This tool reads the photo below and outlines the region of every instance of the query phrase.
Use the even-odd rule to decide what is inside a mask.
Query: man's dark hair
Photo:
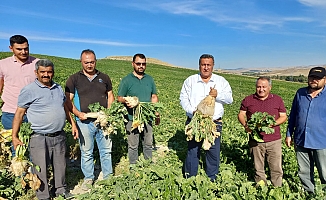
[[[82,56],[85,52],[85,54],[90,54],[90,53],[94,55],[96,61],[96,55],[94,51],[90,49],[86,49],[82,51],[80,56],[80,60]]]
[[[142,59],[145,59],[146,61],[146,58],[144,54],[138,53],[134,55],[133,58],[133,63],[135,61],[136,57],[138,57]]]
[[[199,66],[201,62],[201,59],[205,59],[210,58],[213,60],[213,65],[214,63],[214,57],[212,55],[208,54],[204,54],[200,56],[199,61]]]
[[[16,43],[18,44],[22,44],[26,42],[28,43],[28,42],[27,38],[21,35],[12,35],[14,36],[10,37],[10,46],[12,46]]]

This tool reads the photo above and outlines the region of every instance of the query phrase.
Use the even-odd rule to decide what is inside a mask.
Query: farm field
[[[284,176],[282,187],[275,188],[271,185],[264,187],[255,187],[254,179],[253,162],[250,157],[247,143],[248,137],[237,119],[240,103],[244,97],[255,92],[255,78],[229,74],[219,74],[228,80],[232,88],[234,101],[232,105],[225,105],[225,113],[223,119],[223,126],[221,148],[221,161],[220,172],[216,182],[210,182],[203,169],[204,159],[200,162],[201,166],[197,176],[187,179],[183,179],[182,167],[187,151],[187,144],[184,132],[185,113],[179,104],[179,95],[184,80],[190,75],[198,73],[198,70],[184,69],[152,64],[148,64],[145,72],[154,77],[158,91],[159,100],[164,104],[164,109],[161,115],[161,124],[154,127],[154,136],[155,144],[158,148],[153,154],[153,163],[141,159],[135,168],[130,171],[127,159],[127,145],[126,138],[123,132],[112,136],[113,144],[112,154],[114,173],[108,180],[98,181],[89,193],[76,195],[76,199],[131,199],[208,199],[239,200],[272,199],[276,200],[287,199],[304,199],[308,198],[301,188],[301,184],[297,172],[297,165],[293,147],[287,148],[283,143],[283,166]],[[130,62],[115,60],[102,59],[97,61],[97,69],[109,75],[112,81],[115,96],[117,96],[117,91],[120,80],[133,70]],[[55,65],[55,81],[64,87],[65,82],[70,75],[80,70],[81,66],[79,60],[43,55],[32,55],[41,58],[49,58]],[[23,192],[15,192],[16,182],[10,177],[5,170],[0,169],[0,196],[6,199],[30,199],[33,195],[33,191]],[[297,89],[306,85],[304,84],[273,80],[272,87],[272,92],[281,96],[289,113],[293,97]],[[82,181],[83,176],[79,167],[67,167],[67,185],[72,189]],[[324,199],[326,195],[315,172],[316,184],[316,196],[310,199]],[[68,149],[77,144],[69,135],[68,142]],[[287,123],[280,126],[284,140]],[[0,52],[0,59],[10,56],[9,52]],[[266,174],[269,178],[269,172],[266,166]],[[68,125],[65,131],[70,132]],[[8,185],[8,180],[14,181]]]

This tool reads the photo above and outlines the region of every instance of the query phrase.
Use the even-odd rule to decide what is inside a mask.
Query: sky
[[[110,56],[132,56],[137,53],[142,53],[151,58],[155,58],[176,66],[198,69],[198,58],[205,53],[212,54],[215,59],[215,69],[258,68],[275,68],[299,66],[326,65],[326,0],[180,0],[139,0],[121,1],[99,0],[72,0],[42,1],[36,0],[22,1],[2,0],[0,7],[0,51],[9,51],[9,39],[11,35],[20,34],[26,36],[29,41],[31,53],[78,59],[83,49],[90,49],[94,50],[98,59]]]

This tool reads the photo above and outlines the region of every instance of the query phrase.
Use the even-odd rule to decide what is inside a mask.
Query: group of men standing
[[[115,99],[112,89],[112,83],[110,77],[96,69],[96,57],[95,52],[89,49],[83,50],[80,56],[82,70],[70,76],[66,82],[65,93],[58,83],[53,82],[54,70],[54,64],[48,59],[39,59],[29,56],[29,45],[27,39],[20,35],[10,37],[10,46],[13,56],[0,61],[0,89],[3,90],[1,97],[4,102],[2,109],[2,123],[5,129],[13,129],[13,146],[23,145],[18,136],[20,124],[29,120],[33,132],[30,143],[30,153],[32,162],[41,167],[41,171],[33,170],[41,180],[41,187],[36,192],[38,199],[50,199],[50,193],[47,181],[47,166],[52,164],[54,172],[55,194],[67,197],[71,195],[66,191],[65,172],[66,134],[63,130],[66,118],[71,123],[73,137],[79,140],[81,155],[81,168],[85,177],[81,188],[87,191],[94,180],[94,163],[93,152],[95,138],[99,151],[103,178],[107,179],[113,173],[111,155],[112,143],[110,137],[104,135],[100,127],[94,124],[95,119],[87,118],[85,114],[90,111],[87,105],[98,102],[108,109]],[[306,191],[314,193],[314,165],[315,163],[322,183],[326,183],[326,132],[322,125],[326,122],[326,106],[322,103],[326,101],[325,82],[325,69],[321,67],[311,68],[308,77],[308,87],[299,89],[295,95],[289,117],[287,135],[285,142],[288,147],[294,140],[299,169],[299,176]],[[249,142],[250,151],[253,157],[255,172],[255,181],[260,184],[267,184],[264,165],[266,156],[271,172],[271,181],[274,186],[281,186],[283,173],[282,168],[282,143],[280,129],[280,125],[287,120],[286,110],[281,97],[270,93],[272,86],[270,78],[266,77],[259,77],[256,81],[256,92],[244,98],[241,104],[238,120],[249,134],[253,131],[247,127],[247,122],[255,112],[266,112],[275,117],[274,134],[259,133],[264,142],[257,142],[251,136]],[[142,138],[144,158],[149,160],[152,156],[153,135],[151,123],[147,124],[142,133],[136,129],[131,132],[131,125],[133,116],[132,107],[123,97],[130,96],[136,96],[143,102],[158,102],[157,90],[153,78],[145,73],[146,65],[146,57],[142,54],[135,54],[132,61],[133,71],[121,80],[119,87],[117,100],[126,105],[128,112],[128,122],[125,127],[128,134],[128,155],[130,164],[135,164],[138,159],[139,136]],[[186,112],[187,118],[186,125],[190,122],[201,100],[210,95],[215,98],[215,107],[213,120],[216,125],[216,131],[222,133],[222,119],[224,112],[223,104],[231,104],[233,100],[231,87],[226,79],[213,73],[214,67],[214,56],[204,53],[199,59],[199,73],[191,76],[185,80],[180,93],[180,104]],[[197,174],[202,143],[191,139],[188,143],[188,149],[184,169],[186,178]],[[211,181],[215,180],[219,172],[221,135],[206,152],[206,172]],[[74,120],[70,113],[74,113]]]
[[[296,156],[299,169],[298,173],[304,190],[310,194],[315,193],[314,167],[316,166],[321,183],[326,185],[326,142],[326,132],[323,126],[326,121],[325,113],[326,107],[323,103],[326,99],[325,84],[325,80],[326,72],[324,67],[315,67],[309,70],[308,79],[308,87],[300,88],[296,93],[294,98],[289,116],[286,134],[285,143],[289,148],[294,140]],[[275,186],[281,186],[283,173],[282,168],[282,143],[279,125],[285,122],[287,118],[285,106],[282,99],[277,95],[270,93],[272,85],[271,81],[269,77],[259,77],[256,82],[256,93],[243,99],[238,116],[239,121],[244,127],[247,133],[253,132],[248,128],[247,121],[255,112],[266,112],[275,117],[276,122],[273,126],[274,130],[274,134],[261,133],[261,137],[264,142],[257,142],[250,136],[249,143],[250,151],[253,157],[255,172],[255,180],[258,184],[263,185],[267,184],[264,163],[266,158],[270,169],[271,183]]]
[[[65,156],[66,152],[66,134],[63,130],[66,119],[72,126],[72,134],[74,138],[79,140],[81,155],[81,168],[84,175],[84,181],[80,188],[87,191],[94,180],[94,163],[93,152],[95,138],[99,150],[101,167],[103,174],[103,179],[107,179],[113,173],[111,155],[112,143],[109,136],[105,136],[99,126],[93,124],[96,119],[84,117],[86,113],[90,111],[87,105],[98,102],[102,106],[108,108],[115,100],[113,92],[111,79],[105,74],[96,69],[96,57],[95,52],[89,49],[83,50],[80,57],[82,70],[70,76],[67,81],[64,92],[60,85],[53,81],[54,74],[54,65],[49,59],[38,59],[29,55],[29,42],[23,35],[15,35],[10,38],[10,49],[14,55],[0,61],[0,88],[2,92],[1,97],[4,103],[2,109],[2,123],[5,129],[12,129],[12,142],[15,149],[19,145],[24,145],[17,136],[22,122],[30,122],[33,131],[30,141],[30,159],[35,165],[40,167],[40,171],[32,168],[33,173],[36,173],[41,182],[41,187],[36,191],[37,199],[50,199],[52,194],[66,198],[73,196],[67,191],[65,178],[66,162]],[[138,129],[131,131],[130,126],[132,119],[132,109],[128,102],[122,97],[131,96],[137,96],[139,100],[154,103],[158,102],[156,86],[152,77],[145,73],[146,65],[146,57],[142,54],[135,54],[132,61],[133,71],[123,79],[119,87],[118,100],[130,110],[126,128],[128,135],[128,154],[131,165],[138,161],[138,151],[139,137],[142,136],[145,159],[150,159],[152,155],[152,123],[147,124],[145,130],[139,133]],[[53,191],[49,191],[47,172],[49,165],[52,165],[54,181]],[[74,113],[74,119],[70,113]]]
[[[308,86],[298,90],[294,98],[288,122],[285,143],[290,148],[293,139],[294,141],[296,155],[299,167],[299,176],[305,191],[313,194],[315,190],[314,171],[315,164],[322,184],[326,184],[326,131],[323,126],[326,122],[326,107],[323,102],[326,100],[325,78],[326,78],[325,68],[321,67],[314,67],[309,71],[308,78]],[[287,121],[286,109],[283,101],[281,97],[275,94],[270,93],[272,86],[272,80],[268,77],[259,77],[256,81],[256,92],[244,98],[241,103],[238,119],[250,136],[248,144],[254,163],[255,174],[254,178],[257,185],[267,185],[265,170],[265,158],[270,168],[271,183],[276,187],[282,186],[282,179],[283,175],[282,164],[282,139],[280,129],[280,125]],[[233,101],[231,88],[228,82],[222,77],[213,73],[214,61],[214,56],[207,54],[203,54],[199,60],[199,74],[192,75],[185,80],[180,93],[180,103],[182,107],[186,112],[187,117],[186,124],[190,122],[192,117],[195,112],[200,101],[208,95],[215,97],[215,108],[213,120],[216,124],[216,131],[222,133],[222,123],[221,119],[224,112],[223,105],[232,103]],[[258,142],[251,137],[252,130],[248,127],[247,122],[255,112],[265,112],[274,117],[275,123],[272,127],[274,130],[274,134],[259,133],[263,142]],[[206,155],[206,175],[214,182],[219,171],[221,136],[215,139],[214,145],[209,150],[205,150]],[[197,175],[201,147],[203,141],[197,143],[194,139],[188,142],[188,150],[184,168],[185,176],[189,177]]]

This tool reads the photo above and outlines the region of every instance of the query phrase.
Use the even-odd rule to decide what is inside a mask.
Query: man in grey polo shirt
[[[32,83],[24,87],[21,91],[18,97],[18,106],[13,120],[12,139],[15,150],[18,145],[24,145],[19,139],[18,134],[23,117],[26,112],[33,131],[30,141],[30,156],[33,163],[41,168],[40,172],[33,168],[33,173],[36,173],[41,182],[41,187],[36,191],[37,199],[50,199],[47,177],[47,170],[49,165],[53,166],[54,181],[55,183],[54,187],[56,195],[57,196],[63,195],[65,198],[71,196],[66,190],[65,174],[66,164],[65,158],[66,148],[66,135],[63,130],[66,118],[72,125],[72,132],[75,139],[78,138],[78,132],[77,127],[70,114],[65,104],[65,96],[61,86],[53,82],[52,79],[54,75],[54,66],[52,62],[46,59],[41,59],[35,63],[35,72],[37,79]]]

